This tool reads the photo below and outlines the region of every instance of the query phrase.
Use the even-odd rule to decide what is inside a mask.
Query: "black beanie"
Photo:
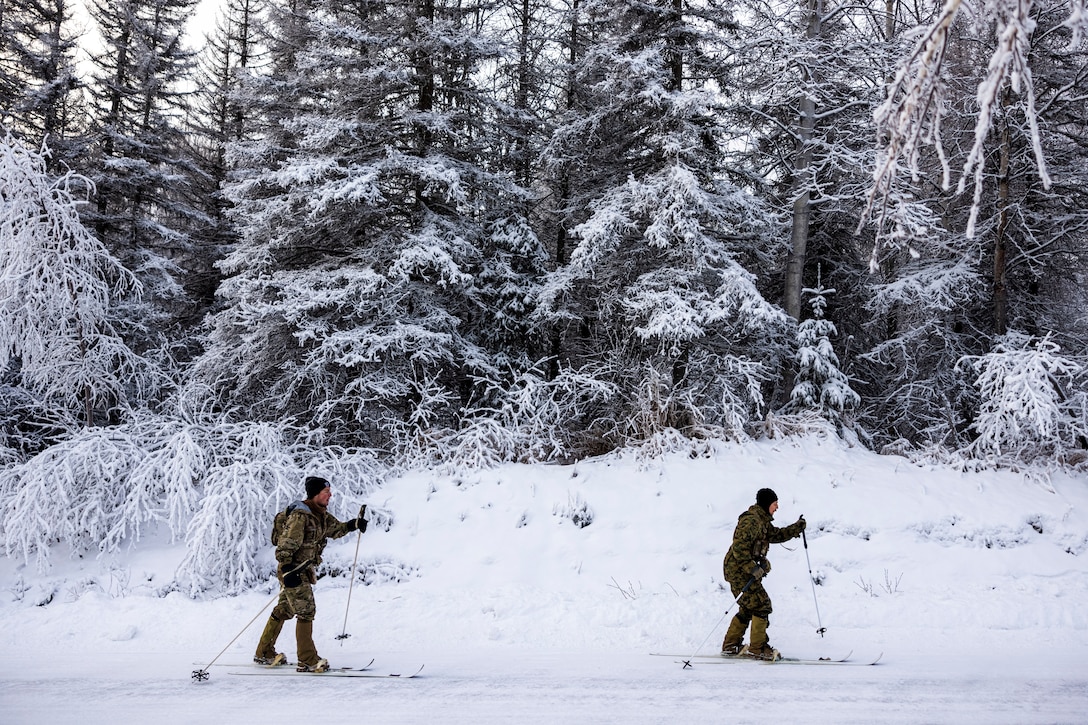
[[[756,498],[756,502],[760,507],[769,512],[770,505],[779,499],[774,490],[767,488],[762,488],[757,493]]]
[[[304,481],[307,500],[311,499],[318,494],[324,489],[330,486],[327,480],[323,478],[314,476],[308,476]]]

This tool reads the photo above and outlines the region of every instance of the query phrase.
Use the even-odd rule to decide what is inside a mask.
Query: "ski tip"
[[[350,671],[364,671],[370,668],[376,660],[373,657],[369,662],[359,667],[351,666],[344,667],[338,668],[343,670]]]
[[[402,678],[406,679],[413,678],[419,675],[423,670],[425,665],[420,665],[418,669],[413,672],[406,674],[396,673],[392,673],[387,676],[393,678]]]

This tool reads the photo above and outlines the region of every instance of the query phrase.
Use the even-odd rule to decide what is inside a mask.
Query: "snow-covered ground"
[[[368,503],[394,517],[390,531],[371,529],[361,538],[360,567],[384,582],[352,588],[349,610],[347,577],[326,577],[318,583],[317,646],[333,665],[361,664],[373,657],[378,671],[407,671],[425,662],[424,674],[413,680],[231,676],[229,663],[249,661],[274,592],[271,586],[242,596],[194,601],[178,593],[157,597],[184,553],[179,546],[143,544],[115,560],[54,558],[54,570],[42,575],[15,559],[0,559],[0,723],[117,723],[291,722],[301,718],[343,723],[653,723],[670,721],[848,723],[1088,723],[1088,479],[1063,474],[1044,479],[1005,472],[962,473],[879,456],[834,442],[806,440],[723,445],[704,457],[675,456],[642,465],[629,454],[567,466],[512,466],[455,477],[416,473],[385,484]],[[791,666],[736,662],[683,665],[650,652],[714,652],[719,647],[731,598],[721,585],[721,561],[737,518],[764,485],[780,495],[779,526],[806,515],[815,597],[801,540],[772,548],[767,587],[775,602],[770,641],[787,656],[852,655],[858,661],[884,654],[876,667]],[[325,562],[349,569],[358,544],[355,535],[330,544]],[[205,683],[189,678],[223,651]],[[294,657],[292,624],[286,625],[279,647]],[[587,510],[593,522],[580,528],[570,514]],[[331,510],[347,518],[334,496]]]

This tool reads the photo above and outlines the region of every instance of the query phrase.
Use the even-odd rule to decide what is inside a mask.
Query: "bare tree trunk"
[[[800,320],[801,310],[801,294],[810,228],[811,208],[811,194],[808,178],[813,160],[812,143],[815,127],[815,115],[816,111],[812,76],[809,68],[801,66],[801,74],[803,83],[799,105],[799,122],[797,128],[797,150],[794,160],[794,175],[793,179],[794,197],[792,212],[790,251],[787,263],[784,296],[784,306],[788,314]],[[811,41],[821,34],[822,0],[805,0],[808,19],[805,37]]]
[[[992,302],[994,333],[999,336],[1007,333],[1007,312],[1008,298],[1006,272],[1007,259],[1006,246],[1007,231],[1009,222],[1010,174],[1010,147],[1011,141],[1007,116],[1003,112],[998,179],[998,221],[995,238],[993,269],[993,297]],[[1008,93],[1007,88],[1002,98],[1002,109],[1007,105]]]
[[[568,111],[576,106],[576,79],[574,69],[579,57],[578,52],[581,41],[580,34],[580,22],[581,0],[574,0],[571,7],[571,23],[569,35],[569,67],[566,94],[566,107]],[[558,269],[568,262],[568,245],[567,220],[563,215],[570,199],[570,178],[569,171],[564,169],[558,185],[559,190],[557,203],[561,212],[556,237],[555,265]],[[557,327],[551,331],[551,357],[548,368],[548,379],[555,379],[560,371],[560,363],[563,352],[562,335],[561,330]]]

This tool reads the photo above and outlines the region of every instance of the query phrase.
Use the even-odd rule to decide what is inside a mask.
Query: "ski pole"
[[[208,670],[219,658],[253,623],[279,596],[279,592],[267,603],[262,608],[224,648],[203,669],[193,671],[191,678],[198,682],[207,680],[210,676]]]
[[[696,649],[688,660],[682,660],[684,669],[692,668],[691,661],[706,643],[725,619],[734,606],[738,604],[740,599],[746,592],[750,586],[755,580],[755,575],[752,575],[737,596],[725,611],[722,616],[704,639]]]
[[[802,536],[806,556],[806,560],[808,567],[810,583],[811,584],[818,621],[818,627],[817,632],[822,638],[827,630],[822,625],[815,588],[815,582],[812,571],[811,563],[808,550],[807,538],[803,529]]]
[[[341,634],[336,637],[342,646],[344,640],[352,636],[346,632],[346,627],[350,605],[354,579],[363,530],[359,528],[358,533],[357,542],[349,583],[349,589],[345,611],[345,615]],[[360,508],[359,518],[361,519],[365,513],[366,507],[365,504]]]
[[[191,676],[194,681],[201,682],[207,680],[210,676],[208,670],[219,658],[260,616],[269,606],[279,598],[280,592],[278,591],[276,595],[263,606],[257,613],[213,659],[202,669],[193,671]],[[310,559],[283,575],[286,576],[298,573],[306,567],[310,565]]]

